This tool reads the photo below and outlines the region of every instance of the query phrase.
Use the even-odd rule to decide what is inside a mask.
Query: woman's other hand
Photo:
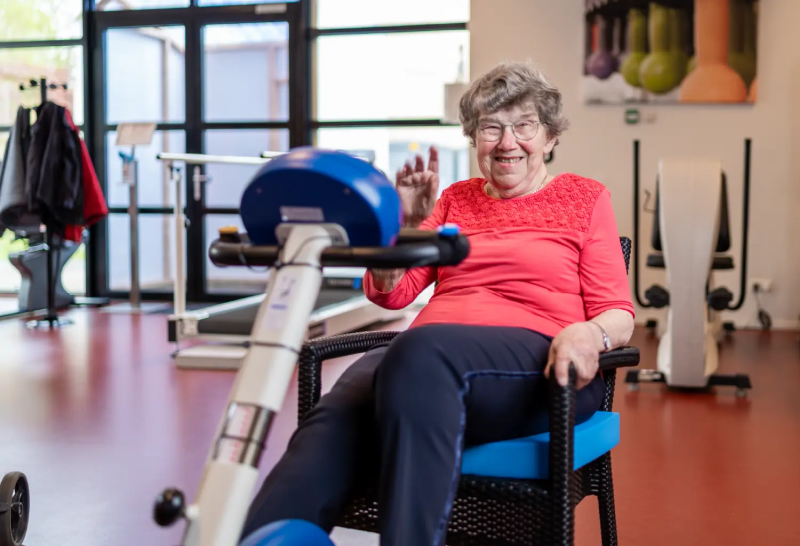
[[[438,165],[438,150],[432,145],[429,151],[429,158],[427,170],[425,167],[423,158],[417,154],[414,166],[410,161],[396,173],[396,188],[401,199],[404,217],[404,225],[408,227],[417,227],[432,214],[437,198],[439,184]]]
[[[573,362],[576,372],[576,389],[581,389],[592,381],[596,375],[599,367],[599,352],[604,349],[602,334],[598,326],[589,322],[580,322],[571,325],[563,329],[554,339],[551,345],[545,375],[549,377],[551,370],[555,369],[556,378],[560,386],[567,386],[568,380],[569,364]]]

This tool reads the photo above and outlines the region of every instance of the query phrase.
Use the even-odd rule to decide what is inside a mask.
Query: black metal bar
[[[37,40],[15,41],[0,41],[0,49],[11,49],[29,48],[52,47],[75,46],[80,46],[84,44],[83,38],[76,38],[74,39],[50,40]]]
[[[174,213],[174,207],[142,207],[138,208],[139,214],[147,215],[148,214],[152,215],[157,214],[163,215],[168,214],[170,215]],[[108,207],[109,214],[127,214],[129,211],[128,207]]]
[[[91,14],[94,0],[83,0],[82,4],[83,22],[83,33],[84,45],[83,49],[84,75],[84,105],[91,105],[95,104],[95,90],[92,84],[92,79],[94,67],[93,47],[97,41],[92,31],[93,21]],[[85,273],[85,292],[87,297],[96,297],[100,295],[98,277],[98,261],[105,261],[106,257],[97,246],[96,241],[98,232],[102,229],[96,223],[87,229],[88,235],[85,245],[86,252]],[[94,128],[95,118],[95,107],[84,108],[84,124],[83,128],[85,144],[93,165],[97,165],[95,159],[91,157],[97,135]]]
[[[156,128],[157,131],[178,131],[186,129],[186,123],[178,123],[170,122],[168,123],[157,123]],[[115,124],[103,123],[102,130],[104,133],[116,131],[119,124]]]
[[[310,2],[303,1],[292,6],[290,10],[291,17],[289,33],[289,52],[290,57],[289,68],[290,110],[289,114],[290,132],[290,148],[311,144],[311,114],[312,110],[311,97],[312,68],[311,63],[310,42],[308,37],[311,20]]]
[[[640,156],[640,144],[638,139],[633,140],[633,195],[634,199],[633,230],[633,240],[634,250],[633,254],[634,284],[634,290],[637,303],[644,308],[649,308],[653,306],[649,303],[644,302],[641,298],[639,288],[639,239],[639,206],[640,164],[639,160]]]
[[[749,226],[749,200],[751,160],[751,138],[746,138],[745,143],[744,172],[743,185],[743,198],[742,235],[740,279],[740,291],[739,298],[736,304],[728,308],[730,310],[738,310],[743,306],[747,293],[748,244]]]
[[[126,27],[184,25],[190,21],[197,22],[202,20],[204,24],[218,22],[235,23],[270,22],[279,22],[287,20],[286,12],[264,13],[264,8],[256,4],[249,5],[214,6],[202,7],[185,7],[127,10],[94,12],[98,23],[102,30],[111,27]]]
[[[454,31],[467,30],[469,25],[464,22],[460,23],[419,24],[401,25],[381,26],[359,27],[335,28],[327,28],[323,29],[315,28],[310,29],[310,38],[314,39],[321,36],[366,34],[391,33],[430,32]]]
[[[205,215],[238,215],[240,212],[240,208],[226,207],[207,207],[202,210]]]
[[[459,127],[459,124],[451,124],[443,123],[438,119],[400,119],[396,120],[345,120],[323,121],[310,121],[311,129],[334,128],[361,127],[428,127],[432,126],[437,127]]]
[[[203,86],[203,47],[201,35],[203,23],[194,18],[186,22],[186,58],[185,62],[186,78],[186,118],[187,124],[186,153],[204,153],[202,128],[204,91]],[[187,169],[184,178],[186,201],[185,209],[189,223],[186,233],[186,245],[187,277],[186,288],[188,301],[199,301],[205,293],[206,262],[204,248],[205,224],[202,212],[205,195],[205,184],[200,184],[200,201],[193,199],[193,173]],[[205,175],[205,168],[201,166]]]
[[[105,80],[105,30],[98,25],[96,12],[86,13],[90,20],[89,41],[88,47],[92,65],[87,71],[91,76],[91,81],[87,88],[90,107],[86,110],[91,112],[91,144],[89,148],[101,187],[105,195],[109,195],[106,167],[106,136],[105,127],[107,102]],[[107,296],[109,289],[109,258],[108,248],[109,226],[107,221],[103,221],[90,228],[89,250],[91,250],[91,282],[88,288],[94,296]],[[91,4],[92,0],[85,0],[86,4]]]

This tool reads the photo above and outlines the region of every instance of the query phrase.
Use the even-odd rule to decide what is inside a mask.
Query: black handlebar
[[[320,258],[322,267],[359,267],[383,269],[458,265],[469,253],[469,242],[465,235],[441,234],[435,231],[422,230],[403,228],[394,247],[329,247],[323,251]],[[246,235],[224,235],[212,243],[209,252],[210,259],[216,266],[273,266],[278,260],[280,248],[276,246],[261,246],[248,243]]]

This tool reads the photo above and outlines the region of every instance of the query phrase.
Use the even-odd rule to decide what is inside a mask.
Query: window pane
[[[470,0],[316,0],[316,20],[318,28],[338,28],[441,23],[468,22],[470,17]]]
[[[123,122],[183,122],[185,118],[185,30],[183,26],[168,27],[117,28],[106,31],[105,54],[107,112],[107,123],[112,124]]]
[[[427,165],[428,152],[431,145],[435,145],[439,153],[440,192],[455,182],[469,179],[469,142],[461,133],[461,129],[457,127],[415,128],[334,128],[317,130],[317,147],[349,151],[363,155],[367,152],[374,152],[374,165],[381,170],[394,182],[396,172],[406,162],[413,159],[417,153],[422,155]]]
[[[82,37],[82,0],[1,0],[0,5],[0,41],[44,40],[59,39],[73,39]]]
[[[112,11],[125,10],[148,9],[168,8],[179,7],[188,7],[190,4],[190,0],[95,0],[96,11]]]
[[[203,30],[204,56],[204,117],[206,121],[285,121],[289,118],[288,99],[288,22],[272,23],[236,24],[206,26]]]
[[[174,244],[174,219],[171,215],[143,214],[138,216],[139,246],[139,277],[141,290],[169,292],[173,291],[173,281],[176,259]],[[111,291],[130,291],[130,222],[128,214],[110,214],[108,220],[108,234],[109,284]]]
[[[169,179],[169,171],[166,163],[155,158],[160,152],[185,153],[185,133],[181,131],[155,131],[150,146],[136,146],[135,155],[138,162],[138,174],[137,191],[139,207],[160,207],[173,206],[175,202],[174,196],[175,188]],[[131,154],[130,146],[119,146],[115,145],[117,136],[116,132],[108,132],[106,144],[106,173],[108,202],[110,207],[127,207],[129,203],[129,187],[122,184],[122,160],[118,153]],[[185,167],[181,164],[184,174],[181,185],[184,205],[186,203],[185,190]]]
[[[207,251],[213,241],[219,237],[219,228],[227,226],[236,226],[241,233],[245,231],[239,215],[215,215],[206,215],[205,220],[206,289],[210,293],[231,293],[247,295],[265,292],[268,275],[266,267],[249,268],[245,267],[218,267],[211,262]]]
[[[9,260],[9,254],[27,250],[29,246],[27,239],[16,239],[12,231],[6,230],[0,237],[0,292],[18,292],[21,286],[22,278],[20,272]],[[86,262],[85,245],[81,244],[62,268],[61,282],[65,290],[74,295],[84,295],[86,291]],[[13,310],[17,305],[13,305],[9,310]]]
[[[81,125],[84,121],[84,100],[83,49],[79,46],[74,47],[52,47],[9,49],[0,49],[0,125],[12,125],[16,118],[16,113],[19,106],[33,107],[41,104],[41,92],[39,87],[20,91],[19,86],[22,82],[28,85],[31,79],[47,78],[48,83],[67,84],[67,88],[48,89],[48,100],[69,109],[76,124]]]
[[[443,32],[360,35],[325,36],[317,38],[316,76],[317,80],[316,112],[318,120],[423,119],[442,119],[444,112],[445,84],[469,79],[469,31],[448,31]]]
[[[284,129],[277,130],[210,130],[205,132],[205,154],[216,155],[259,157],[263,151],[289,151],[289,131]],[[205,206],[210,207],[239,207],[244,190],[260,167],[255,165],[207,164],[205,172],[212,180],[205,185]]]

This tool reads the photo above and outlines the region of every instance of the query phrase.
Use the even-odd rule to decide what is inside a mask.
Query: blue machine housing
[[[257,245],[278,245],[275,229],[278,224],[287,222],[310,223],[333,223],[341,225],[348,235],[350,246],[393,246],[402,223],[402,209],[399,197],[392,183],[377,169],[361,159],[339,152],[308,147],[300,147],[269,161],[259,170],[242,195],[240,210],[242,220],[251,242]]]

